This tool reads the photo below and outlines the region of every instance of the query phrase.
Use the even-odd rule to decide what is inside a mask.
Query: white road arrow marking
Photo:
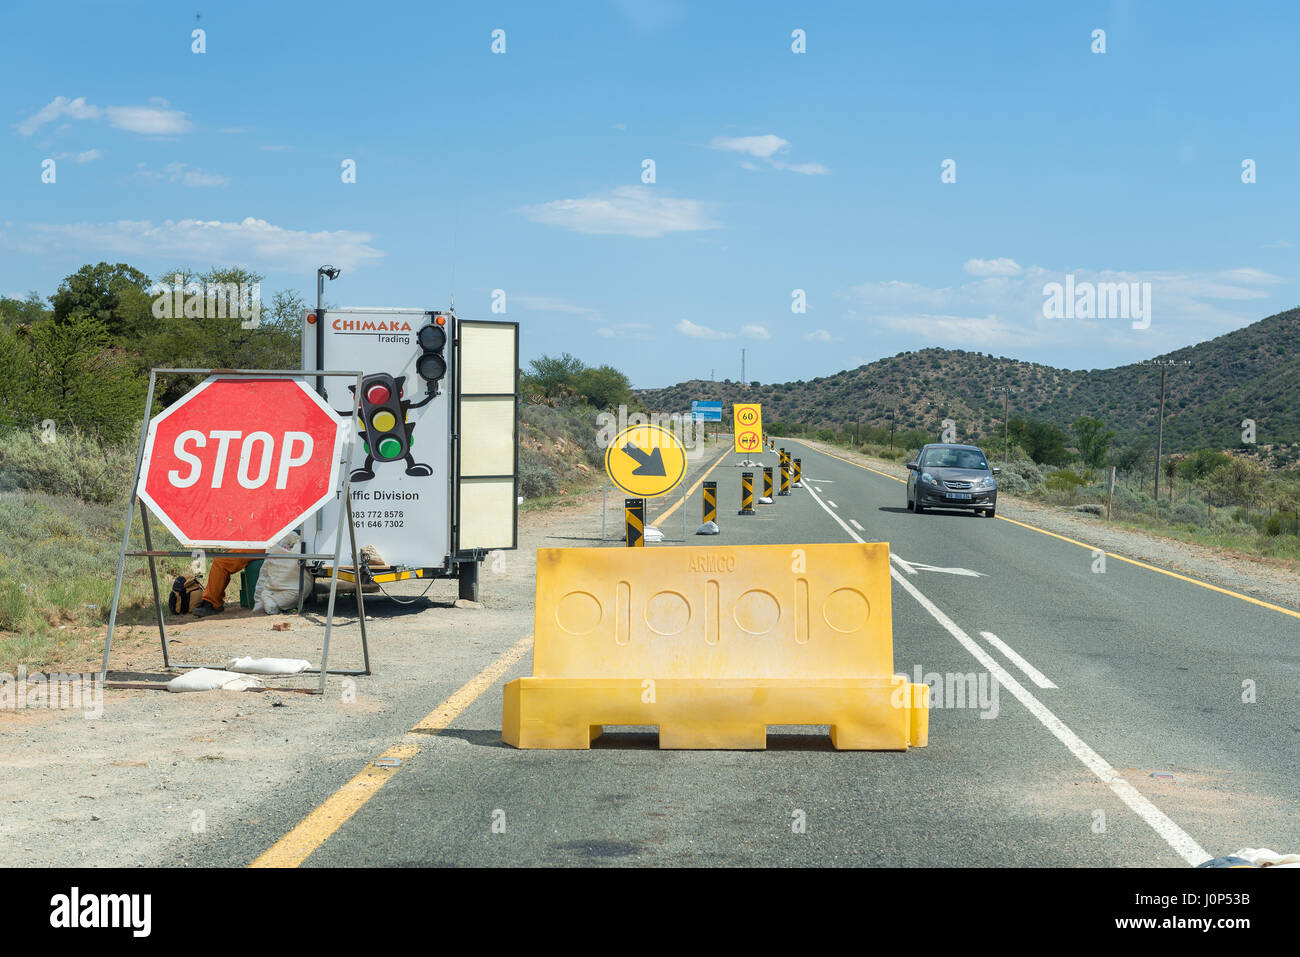
[[[983,574],[970,569],[955,567],[939,567],[917,562],[908,562],[891,553],[891,558],[898,562],[909,574],[916,574],[917,570],[936,572],[968,577],[987,577]]]

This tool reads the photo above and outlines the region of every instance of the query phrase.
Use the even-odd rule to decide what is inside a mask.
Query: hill
[[[1183,452],[1206,446],[1226,448],[1241,446],[1242,419],[1254,419],[1260,450],[1275,449],[1281,460],[1295,459],[1300,443],[1300,307],[1264,319],[1220,337],[1138,363],[1102,370],[1074,371],[975,352],[932,348],[899,354],[829,376],[774,385],[694,380],[661,389],[637,390],[642,400],[653,411],[687,411],[692,399],[763,403],[766,420],[838,429],[855,422],[887,427],[892,408],[899,431],[915,428],[938,434],[944,418],[954,419],[959,440],[978,442],[1001,434],[1004,388],[1011,388],[1010,415],[1047,421],[1066,430],[1082,414],[1102,419],[1121,447],[1154,437],[1159,404],[1161,363],[1166,364],[1165,452]]]

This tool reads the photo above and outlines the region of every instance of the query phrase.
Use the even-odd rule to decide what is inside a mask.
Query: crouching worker
[[[202,618],[223,612],[225,591],[233,574],[243,569],[258,556],[266,553],[261,550],[235,550],[241,554],[250,554],[249,558],[239,558],[232,554],[214,558],[210,561],[208,582],[201,599],[191,613],[196,617]]]

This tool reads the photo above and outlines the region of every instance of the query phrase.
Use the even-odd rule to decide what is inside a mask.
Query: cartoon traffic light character
[[[423,353],[416,360],[416,371],[426,382],[427,397],[414,403],[404,397],[405,376],[395,377],[386,373],[375,373],[364,376],[361,383],[360,412],[362,423],[361,437],[366,454],[364,466],[352,471],[351,482],[358,483],[374,478],[373,464],[405,460],[407,476],[430,476],[433,470],[429,465],[416,463],[412,453],[414,423],[408,420],[408,411],[426,405],[438,395],[438,383],[447,373],[447,364],[443,354],[447,341],[444,314],[431,314],[431,323],[420,329],[416,337]],[[350,385],[349,390],[355,393],[356,387]]]
[[[416,404],[404,397],[405,376],[395,378],[387,373],[376,373],[365,376],[362,381],[360,409],[362,425],[360,435],[366,455],[365,464],[351,473],[351,482],[358,483],[374,478],[373,464],[405,460],[407,476],[429,476],[433,470],[429,465],[416,462],[412,453],[414,422],[408,421],[407,414],[410,409],[422,407],[434,398],[433,393]],[[355,385],[349,389],[355,393]]]

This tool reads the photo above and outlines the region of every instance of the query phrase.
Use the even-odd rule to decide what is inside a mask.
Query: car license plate
[[[948,499],[961,500],[970,500],[973,496],[969,493],[947,492],[945,497]]]

